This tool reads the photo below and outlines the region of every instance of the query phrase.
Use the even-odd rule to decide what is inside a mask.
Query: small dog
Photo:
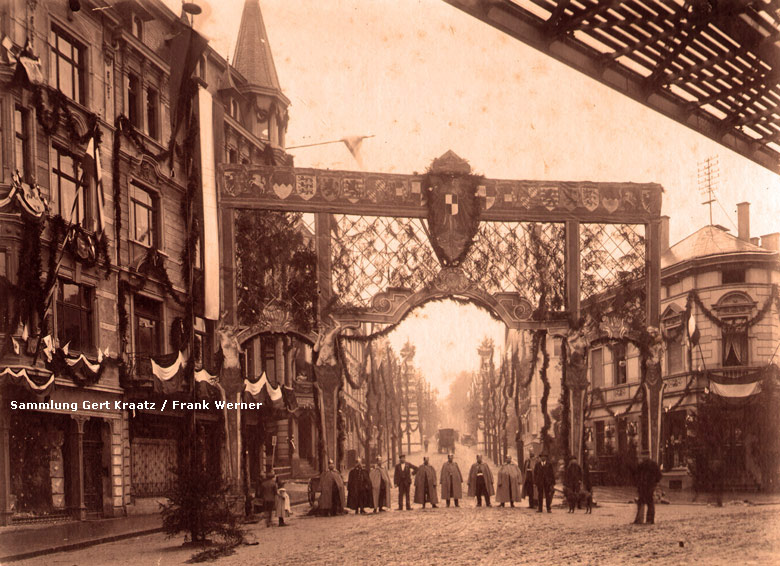
[[[585,508],[585,514],[591,514],[592,512],[593,500],[593,496],[592,491],[593,490],[589,491],[582,489],[579,494],[580,499],[579,501],[580,505],[584,504]]]
[[[593,498],[592,492],[581,488],[577,493],[565,487],[564,492],[564,496],[568,504],[568,513],[574,513],[576,508],[581,509],[584,505],[586,514],[592,514]]]

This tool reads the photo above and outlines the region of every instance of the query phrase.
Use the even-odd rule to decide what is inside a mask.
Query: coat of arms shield
[[[448,267],[458,266],[468,251],[479,226],[480,205],[477,193],[482,178],[471,175],[469,164],[450,151],[435,160],[423,183],[428,211],[428,225],[432,247],[443,266]]]

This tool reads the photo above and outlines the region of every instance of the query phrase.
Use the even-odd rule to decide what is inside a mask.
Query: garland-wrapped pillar
[[[239,358],[240,346],[232,328],[222,327],[217,330],[223,355],[224,356],[219,381],[225,391],[225,397],[228,402],[240,402],[244,387]],[[241,484],[241,443],[240,408],[230,409],[226,408],[224,412],[226,440],[227,462],[227,478],[231,488],[238,489]]]
[[[646,356],[644,356],[645,376],[643,385],[648,407],[649,425],[649,438],[650,458],[658,463],[660,456],[660,443],[661,421],[663,394],[665,386],[661,372],[661,361],[665,347],[665,343],[659,330],[653,326],[648,329],[649,339]]]
[[[589,383],[587,373],[587,340],[581,329],[572,329],[566,339],[565,379],[569,394],[570,419],[569,442],[569,447],[571,455],[577,458],[578,462],[582,462],[583,449],[585,397]]]

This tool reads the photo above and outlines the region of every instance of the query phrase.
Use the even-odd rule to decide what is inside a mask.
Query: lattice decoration
[[[304,332],[308,331],[316,321],[316,310],[317,294],[314,215],[296,212],[238,209],[235,217],[236,281],[238,300],[238,316],[242,324],[250,325],[267,316],[266,310],[271,304],[289,314],[295,327]]]
[[[593,296],[615,289],[620,286],[644,277],[646,252],[645,227],[641,224],[580,224],[581,260],[581,297],[584,301]]]
[[[398,287],[416,291],[422,289],[439,272],[439,263],[429,242],[421,219],[346,215],[334,215],[334,226],[332,238],[332,277],[334,292],[343,306],[369,308],[372,299],[376,294],[391,287]]]
[[[300,216],[300,225],[302,229],[305,229],[305,233],[310,236],[312,241],[314,240],[315,230],[315,215],[312,213],[302,213]]]
[[[473,246],[462,266],[467,275],[489,293],[517,292],[537,307],[543,293],[546,297],[548,309],[561,311],[565,306],[565,225],[560,223],[502,222],[488,222],[482,221],[475,237]]]

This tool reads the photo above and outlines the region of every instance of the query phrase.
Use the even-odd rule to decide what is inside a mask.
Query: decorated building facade
[[[660,462],[664,473],[663,486],[667,489],[682,489],[698,482],[700,488],[713,488],[716,476],[721,476],[724,488],[776,490],[780,471],[778,436],[778,345],[780,341],[780,319],[778,234],[750,237],[748,203],[739,204],[737,236],[720,226],[707,225],[671,247],[668,243],[668,217],[662,222],[661,329],[664,341],[664,353],[662,361],[663,390]],[[638,349],[633,345],[613,341],[589,348],[589,371],[591,390],[585,430],[585,444],[596,481],[622,481],[619,470],[628,470],[637,459],[648,456],[648,406],[639,393],[641,373]]]
[[[295,460],[316,459],[317,444],[311,378],[312,334],[295,337],[279,326],[242,334],[219,326],[220,257],[215,169],[220,163],[292,164],[292,158],[283,151],[289,101],[280,89],[257,0],[246,1],[232,65],[192,29],[189,14],[177,15],[157,0],[86,1],[74,12],[67,2],[13,0],[0,6],[0,227],[0,523],[54,516],[115,516],[152,510],[173,486],[181,459],[194,449],[201,465],[249,487],[272,465],[290,474]],[[235,394],[247,401],[261,400],[269,409],[236,415],[215,409],[214,401],[236,401]],[[235,364],[235,385],[223,379]],[[174,400],[195,406],[171,407]],[[241,353],[233,361],[230,348]]]

